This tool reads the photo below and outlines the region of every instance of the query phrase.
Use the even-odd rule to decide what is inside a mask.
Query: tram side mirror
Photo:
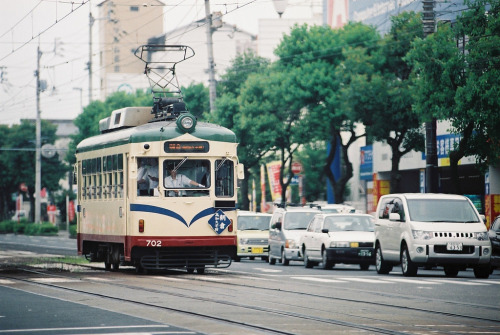
[[[237,178],[241,180],[243,180],[245,178],[244,175],[244,164],[240,163],[238,164],[237,165]]]

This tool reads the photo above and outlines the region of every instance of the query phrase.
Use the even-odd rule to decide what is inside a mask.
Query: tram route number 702
[[[161,247],[162,245],[162,241],[160,240],[146,240],[148,248],[149,247]]]

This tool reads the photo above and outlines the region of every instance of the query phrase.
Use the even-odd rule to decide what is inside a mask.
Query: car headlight
[[[487,240],[489,239],[488,234],[487,232],[477,232],[476,234],[475,232],[476,238],[477,240],[482,241]]]
[[[412,230],[413,238],[415,239],[428,240],[432,238],[433,236],[432,232],[425,231],[419,230]]]
[[[350,246],[349,242],[345,241],[334,241],[330,243],[330,247],[333,248],[346,248]]]
[[[247,244],[248,243],[248,239],[246,238],[242,238],[239,240],[240,244]]]
[[[291,248],[293,249],[298,248],[298,243],[293,239],[287,239],[285,245],[286,248]]]

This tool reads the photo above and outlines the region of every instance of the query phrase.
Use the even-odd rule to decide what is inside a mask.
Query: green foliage
[[[22,120],[20,124],[15,124],[10,127],[4,126],[0,126],[0,146],[5,150],[0,157],[0,214],[3,218],[8,217],[8,212],[13,209],[5,205],[12,204],[11,195],[17,192],[21,183],[25,183],[28,188],[28,197],[31,201],[35,201],[33,195],[35,187],[36,172],[35,174],[36,158],[36,126],[33,122],[26,120]],[[56,191],[60,188],[59,181],[67,171],[67,167],[59,160],[59,154],[57,153],[53,158],[46,158],[42,156],[41,161],[42,174],[41,187],[46,188],[50,192]],[[41,133],[42,145],[55,143],[57,127],[48,121],[42,120],[41,125]]]
[[[42,222],[41,224],[31,223],[26,225],[24,230],[24,234],[27,235],[32,235],[37,236],[41,235],[48,236],[56,236],[58,233],[58,227],[49,222]]]
[[[25,230],[26,225],[28,225],[28,221],[26,220],[22,220],[19,222],[11,220],[7,220],[5,221],[1,221],[0,224],[0,233],[24,233],[24,228]]]
[[[190,112],[201,120],[205,119],[206,117],[203,113],[209,113],[210,109],[209,92],[209,88],[200,83],[198,84],[192,84],[187,87],[182,87],[183,97],[187,107]]]

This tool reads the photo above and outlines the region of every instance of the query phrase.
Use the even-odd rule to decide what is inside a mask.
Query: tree
[[[458,173],[458,161],[465,156],[475,156],[479,168],[485,170],[487,166],[497,164],[500,156],[500,136],[498,132],[500,125],[500,101],[498,90],[500,83],[500,63],[498,49],[500,42],[500,1],[484,1],[467,1],[469,9],[459,16],[454,27],[444,24],[439,25],[437,32],[424,39],[416,40],[408,58],[414,64],[416,109],[428,118],[433,117],[451,122],[453,132],[462,135],[459,143],[450,152],[450,165],[456,193],[462,193]],[[465,45],[465,53],[457,48],[457,41],[464,41],[464,35],[469,40]]]
[[[346,53],[346,60],[343,72],[344,82],[349,83],[342,89],[343,103],[351,109],[354,118],[363,122],[366,127],[368,136],[376,140],[384,141],[390,146],[392,154],[391,163],[390,192],[395,193],[400,192],[399,186],[401,181],[401,176],[399,172],[399,164],[402,157],[413,150],[421,151],[424,147],[424,139],[421,129],[421,120],[418,113],[414,111],[412,106],[413,102],[410,84],[411,66],[403,59],[411,47],[412,41],[424,35],[420,15],[412,12],[406,12],[391,18],[392,24],[390,32],[379,42],[377,48],[372,52],[366,49],[357,48]]]
[[[19,191],[19,185],[24,182],[28,189],[28,196],[31,204],[31,208],[34,208],[35,196],[34,198],[36,174],[35,172],[36,148],[36,127],[34,123],[23,119],[19,125],[14,125],[10,128],[2,127],[0,129],[2,133],[1,140],[2,148],[5,149],[0,158],[0,165],[2,168],[2,178],[0,182],[0,188],[2,200],[0,204],[1,212],[5,217],[8,210],[8,204],[13,202],[9,199],[11,194]],[[59,181],[69,169],[59,160],[59,154],[57,153],[53,158],[46,158],[42,156],[41,173],[41,187],[46,189],[50,192],[56,191],[60,188]],[[57,127],[48,121],[42,120],[41,125],[41,132],[42,144],[53,144],[56,139],[56,133]],[[35,219],[33,210],[31,214],[31,220]]]
[[[209,89],[202,84],[201,83],[197,84],[192,83],[187,87],[182,87],[181,90],[183,94],[183,98],[190,113],[194,115],[200,119],[206,119],[205,113],[210,110],[209,93]]]
[[[351,144],[364,135],[356,133],[356,121],[349,112],[341,103],[340,96],[341,88],[344,84],[341,77],[337,76],[338,68],[345,59],[344,49],[350,46],[365,47],[370,47],[379,40],[379,36],[374,28],[360,23],[350,23],[341,29],[334,30],[328,27],[320,26],[295,26],[289,35],[285,35],[282,41],[275,51],[284,73],[293,73],[293,79],[289,83],[288,90],[293,90],[296,94],[295,98],[296,103],[307,109],[307,124],[305,128],[312,136],[311,140],[320,140],[329,142],[331,149],[325,159],[323,170],[334,190],[336,203],[343,203],[347,181],[353,176],[352,164],[349,160],[347,153]],[[342,163],[341,175],[335,176],[331,170],[331,166],[340,146]],[[347,134],[344,140],[343,134]]]
[[[256,73],[266,73],[270,62],[266,59],[258,56],[249,51],[235,57],[231,62],[231,66],[226,69],[226,73],[222,75],[218,85],[218,92],[219,96],[216,101],[216,109],[214,113],[208,117],[209,120],[228,128],[234,131],[239,141],[238,152],[239,159],[244,165],[244,169],[245,177],[241,184],[240,191],[240,207],[243,209],[249,209],[249,187],[250,173],[251,169],[258,166],[262,157],[268,152],[270,146],[266,139],[265,134],[256,132],[256,129],[262,129],[261,124],[268,124],[268,120],[266,116],[266,111],[259,109],[260,101],[245,106],[245,99],[239,99],[240,92],[249,77],[251,77],[256,89],[265,88],[253,75]],[[246,113],[241,111],[246,107]]]

